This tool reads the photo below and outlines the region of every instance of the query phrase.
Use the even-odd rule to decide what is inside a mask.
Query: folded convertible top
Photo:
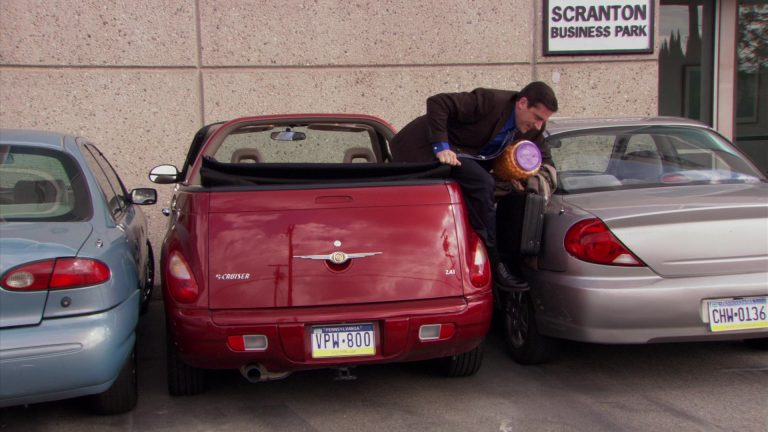
[[[288,163],[223,163],[206,156],[202,161],[200,172],[202,185],[206,187],[248,185],[303,184],[365,181],[390,181],[420,179],[444,179],[449,177],[450,167],[437,162],[421,163]]]

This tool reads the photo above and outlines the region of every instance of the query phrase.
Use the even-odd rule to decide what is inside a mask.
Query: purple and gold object
[[[542,163],[542,156],[538,146],[534,143],[527,140],[520,140],[508,147],[494,162],[494,174],[500,180],[508,181],[513,180],[522,180],[537,173]]]

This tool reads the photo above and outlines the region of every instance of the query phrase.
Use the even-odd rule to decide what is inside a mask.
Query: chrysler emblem
[[[317,260],[326,260],[331,262],[337,265],[343,264],[350,260],[350,259],[361,258],[382,254],[382,252],[374,252],[352,253],[347,254],[347,253],[340,251],[335,251],[330,254],[326,255],[295,255],[294,258],[308,259]]]
[[[330,261],[331,261],[335,264],[342,264],[348,260],[348,259],[347,255],[343,252],[338,251],[340,252],[335,252],[330,255]]]

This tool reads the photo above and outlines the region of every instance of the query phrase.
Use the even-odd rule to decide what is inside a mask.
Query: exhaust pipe
[[[252,383],[256,383],[261,381],[262,374],[258,367],[254,365],[248,365],[241,367],[240,371],[246,380]]]
[[[240,372],[246,380],[252,383],[284,379],[292,373],[290,372],[270,372],[262,364],[249,364],[241,367]]]

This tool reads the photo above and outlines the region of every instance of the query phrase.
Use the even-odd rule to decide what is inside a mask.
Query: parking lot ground
[[[568,343],[558,360],[539,366],[519,366],[507,357],[501,339],[493,333],[487,338],[484,365],[475,377],[450,379],[438,375],[430,363],[398,364],[353,368],[357,380],[336,382],[333,370],[318,370],[295,373],[283,381],[248,384],[237,371],[215,371],[210,374],[211,386],[205,394],[189,397],[170,397],[166,391],[164,334],[162,302],[155,300],[140,325],[138,339],[140,403],[132,413],[114,416],[93,416],[84,402],[79,399],[0,409],[0,431],[46,432],[119,431],[391,431],[649,431],[729,430],[764,432],[768,430],[768,352],[750,349],[739,342],[667,344],[636,346],[608,346]]]

